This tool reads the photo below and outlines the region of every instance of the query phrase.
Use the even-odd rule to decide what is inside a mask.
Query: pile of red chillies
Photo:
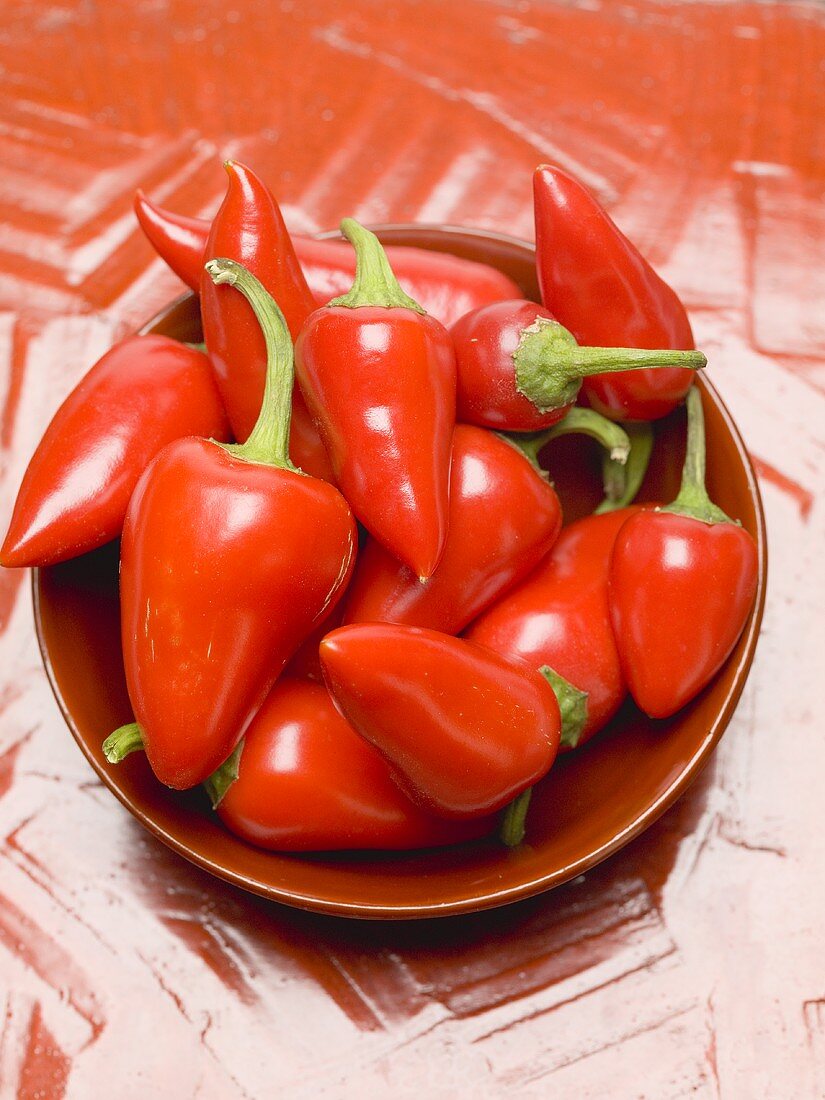
[[[456,843],[494,833],[511,846],[524,838],[531,788],[547,774],[559,752],[578,750],[608,724],[628,694],[652,718],[668,718],[703,690],[730,655],[756,598],[757,554],[753,538],[707,498],[702,400],[693,373],[704,366],[682,304],[580,183],[553,166],[540,166],[534,176],[539,305],[492,267],[420,249],[387,247],[351,218],[342,223],[343,242],[290,237],[271,191],[248,167],[229,161],[227,194],[212,223],[169,213],[137,193],[136,216],[157,253],[199,295],[205,345],[191,346],[159,335],[129,337],[102,356],[58,410],[26,470],[0,557],[5,567],[47,566],[87,553],[119,536],[123,658],[135,721],[107,736],[103,750],[112,765],[142,749],[159,781],[177,790],[204,784],[224,825],[246,841],[274,850],[409,849]],[[551,438],[583,431],[604,446],[605,499],[594,514],[563,527],[560,502],[537,456]],[[654,442],[650,422],[687,404],[687,444],[681,492],[665,506],[633,505]]]

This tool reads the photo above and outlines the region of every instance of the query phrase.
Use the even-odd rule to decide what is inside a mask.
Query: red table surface
[[[0,339],[2,343],[2,516],[7,517],[27,460],[55,406],[104,349],[181,290],[135,229],[130,203],[137,186],[183,213],[211,213],[223,192],[222,156],[246,160],[271,181],[295,230],[328,229],[347,213],[369,221],[453,222],[532,237],[531,170],[550,159],[583,178],[685,299],[718,388],[748,440],[762,480],[772,556],[768,603],[756,663],[733,723],[701,780],[654,828],[607,863],[550,895],[471,918],[384,926],[310,916],[244,895],[194,869],[145,834],[95,778],[62,724],[37,654],[26,575],[0,575],[0,1094],[4,1097],[451,1097],[812,1097],[825,1095],[825,979],[823,940],[822,501],[825,354],[822,103],[825,17],[815,4],[506,3],[500,0],[316,3],[168,0],[145,5],[6,3],[0,49]]]

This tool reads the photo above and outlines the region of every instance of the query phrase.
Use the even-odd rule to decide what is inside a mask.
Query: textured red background
[[[763,636],[749,685],[715,760],[686,798],[640,840],[590,874],[542,898],[470,919],[385,927],[310,917],[245,896],[196,871],[149,838],[97,782],[60,721],[36,652],[26,577],[0,576],[0,1096],[134,1097],[407,1096],[676,1098],[825,1096],[825,1007],[822,795],[823,509],[816,492],[823,471],[825,323],[823,80],[825,17],[815,4],[507,3],[502,0],[298,2],[161,0],[141,5],[7,1],[0,38],[0,303],[1,516],[7,516],[26,461],[56,404],[112,339],[147,317],[181,289],[137,234],[129,203],[137,185],[184,213],[210,212],[224,190],[221,156],[244,158],[272,182],[295,229],[329,228],[347,213],[368,221],[447,221],[531,236],[530,172],[550,158],[582,177],[685,298],[717,385],[750,443],[762,480],[770,534],[771,574]]]

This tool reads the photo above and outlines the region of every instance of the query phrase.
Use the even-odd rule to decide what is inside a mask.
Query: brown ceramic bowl
[[[167,845],[202,868],[245,889],[286,904],[334,914],[374,918],[419,917],[466,912],[504,904],[548,889],[579,875],[618,850],[654,822],[698,776],[731,719],[753,659],[764,602],[766,569],[764,518],[755,476],[743,441],[714,388],[702,378],[707,424],[709,490],[713,498],[752,533],[759,545],[759,587],[752,615],[728,663],[701,696],[671,720],[653,722],[628,704],[611,726],[580,752],[562,757],[536,790],[529,817],[527,842],[514,851],[488,840],[442,850],[404,854],[357,853],[302,857],[265,852],[238,840],[221,826],[201,790],[177,793],[157,784],[142,754],[134,754],[116,768],[107,764],[101,752],[101,741],[113,729],[132,718],[120,654],[116,543],[64,565],[36,571],[33,580],[36,626],[44,663],[60,708],[75,739],[101,779],[140,822]],[[494,264],[516,280],[529,298],[537,296],[532,246],[490,233],[448,227],[394,226],[378,230],[383,241],[445,251]],[[600,498],[597,454],[592,442],[570,436],[551,445],[546,455],[569,520],[588,512]],[[679,411],[657,425],[657,446],[639,499],[668,501],[676,494],[683,451],[683,413]],[[195,297],[186,294],[143,328],[193,342],[201,338]]]

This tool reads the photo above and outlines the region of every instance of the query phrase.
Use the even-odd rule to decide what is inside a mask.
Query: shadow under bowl
[[[511,851],[492,839],[433,851],[406,853],[350,853],[303,856],[273,853],[254,848],[224,830],[201,789],[180,793],[163,787],[154,778],[142,753],[135,753],[116,768],[107,763],[100,748],[105,735],[133,718],[126,690],[120,646],[117,542],[65,564],[33,571],[36,629],[46,670],[61,711],[77,743],[105,785],[141,823],[170,848],[221,879],[278,902],[319,912],[365,918],[411,918],[471,912],[525,898],[570,880],[616,852],[653,823],[700,773],[731,719],[753,660],[764,603],[766,575],[766,543],[763,512],[755,475],[740,433],[711,384],[702,376],[708,451],[708,488],[713,499],[755,537],[760,554],[757,598],[745,629],[725,666],[700,696],[671,719],[653,722],[628,704],[605,730],[581,751],[563,756],[534,791],[526,843]],[[515,280],[529,298],[538,299],[533,246],[504,236],[459,228],[400,225],[376,229],[383,242],[444,251],[494,265]],[[543,455],[561,496],[567,522],[590,511],[601,497],[596,445],[583,437],[568,436],[551,445]],[[676,496],[684,450],[684,413],[679,410],[656,425],[656,445],[639,500],[666,501]],[[202,339],[197,299],[189,293],[168,306],[141,330],[189,341]]]

